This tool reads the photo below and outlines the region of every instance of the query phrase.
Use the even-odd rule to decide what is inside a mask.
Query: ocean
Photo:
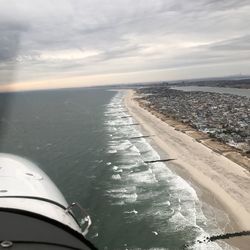
[[[168,168],[167,164],[161,163],[146,164],[145,161],[161,159],[159,155],[145,138],[132,139],[142,135],[140,128],[129,115],[122,101],[125,92],[106,89],[84,88],[86,89],[74,89],[24,92],[9,94],[0,94],[1,116],[0,152],[10,153],[22,156],[33,161],[45,171],[55,183],[69,202],[77,201],[82,205],[92,218],[92,226],[87,237],[91,241],[100,249],[183,249],[184,244],[190,244],[189,249],[233,249],[224,243],[219,245],[215,243],[197,244],[192,243],[208,235],[222,233],[214,214],[220,215],[222,221],[228,222],[227,216],[220,210],[202,202],[193,187],[187,182]]]

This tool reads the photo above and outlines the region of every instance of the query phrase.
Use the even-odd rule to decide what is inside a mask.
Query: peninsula
[[[167,164],[171,165],[173,170],[180,173],[185,179],[204,189],[206,194],[203,198],[212,204],[221,206],[227,213],[231,219],[231,224],[227,231],[229,232],[249,230],[250,226],[250,196],[249,192],[250,182],[250,174],[248,170],[235,162],[231,160],[224,155],[217,152],[210,147],[199,142],[205,140],[209,137],[203,138],[204,134],[199,133],[195,134],[195,129],[191,130],[184,124],[172,118],[166,117],[157,110],[150,107],[150,102],[145,98],[149,98],[149,93],[142,95],[143,90],[139,90],[137,93],[133,90],[129,90],[125,98],[125,102],[126,106],[136,122],[140,123],[141,128],[148,134],[155,135],[150,139],[153,146],[166,154],[170,158],[175,160]],[[235,245],[241,249],[248,249],[250,242],[249,237],[243,237],[240,239],[234,239],[228,243]],[[164,104],[162,100],[160,105]],[[177,103],[174,107],[178,107]]]

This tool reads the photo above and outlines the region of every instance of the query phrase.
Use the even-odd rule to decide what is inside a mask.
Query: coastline
[[[212,137],[208,134],[197,129],[193,127],[192,123],[188,122],[184,122],[180,121],[165,113],[164,114],[153,107],[152,107],[150,102],[144,100],[139,97],[136,101],[140,104],[138,105],[144,109],[145,109],[158,118],[174,128],[174,129],[186,134],[193,138],[193,139],[209,148],[216,153],[220,154],[244,168],[250,172],[250,156],[249,151],[244,151],[241,149],[227,143],[223,141],[216,137],[217,136]]]
[[[193,187],[204,190],[201,198],[215,207],[220,207],[228,214],[231,221],[230,225],[226,225],[226,230],[231,232],[236,231],[250,230],[250,195],[248,191],[250,184],[250,176],[249,172],[234,162],[220,154],[213,151],[208,147],[200,143],[192,137],[178,130],[141,107],[138,102],[134,100],[134,91],[129,89],[124,101],[129,112],[137,122],[139,122],[142,129],[150,135],[154,135],[150,140],[155,147],[164,154],[176,159],[170,163],[170,168],[176,172],[186,180],[194,184]],[[241,249],[249,249],[250,237],[243,237],[227,240],[227,243],[235,246]]]

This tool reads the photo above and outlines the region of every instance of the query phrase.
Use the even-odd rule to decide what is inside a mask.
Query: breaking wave
[[[174,233],[188,240],[194,240],[213,233],[221,233],[216,221],[210,222],[206,217],[202,209],[202,204],[198,197],[196,192],[192,186],[182,178],[170,170],[165,163],[161,163],[145,164],[145,161],[160,159],[160,155],[156,152],[145,138],[139,138],[142,134],[137,126],[131,117],[129,117],[123,102],[123,93],[119,92],[106,107],[105,118],[106,128],[110,137],[107,153],[116,154],[116,161],[108,164],[107,167],[110,168],[110,174],[111,178],[114,182],[110,183],[110,189],[106,191],[106,196],[110,198],[114,206],[120,206],[127,219],[138,223],[142,223],[148,222],[148,227],[153,237],[162,237],[162,239],[168,235]],[[223,249],[234,249],[227,245],[220,246],[213,242],[213,243],[193,245],[191,249]],[[221,211],[211,207],[211,211],[221,213],[224,219],[228,219]],[[130,138],[136,137],[135,140]]]

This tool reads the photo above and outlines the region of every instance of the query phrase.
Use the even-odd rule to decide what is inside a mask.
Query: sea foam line
[[[117,192],[113,191],[108,192],[112,197],[120,200],[117,204],[125,205],[126,203],[130,203],[152,199],[151,206],[146,209],[136,217],[139,220],[149,216],[154,216],[155,226],[157,226],[157,233],[167,233],[172,230],[176,231],[181,230],[188,226],[196,228],[200,232],[198,237],[203,237],[208,235],[203,228],[197,225],[197,221],[202,221],[205,226],[208,220],[204,215],[201,209],[201,204],[195,191],[186,181],[179,176],[175,174],[162,163],[150,164],[147,170],[137,170],[145,160],[156,160],[161,159],[159,155],[145,139],[139,139],[141,140],[132,142],[128,140],[124,143],[118,140],[110,142],[110,150],[115,150],[122,153],[119,168],[123,170],[123,173],[119,174],[120,186],[117,190]],[[132,118],[126,119],[121,119],[121,112],[123,116],[128,115],[124,110],[123,95],[120,91],[111,101],[105,114],[107,119],[106,123],[108,131],[112,133],[112,137],[123,138],[143,135],[133,126],[128,126],[120,127],[118,126],[134,122]],[[162,187],[171,192],[170,196],[165,198],[165,192],[153,191],[147,196],[146,192],[138,191],[135,187],[140,186],[150,190],[155,188]],[[215,242],[204,245],[194,245],[191,249],[221,249]],[[162,222],[167,219],[173,228],[166,228]],[[119,190],[129,190],[133,192],[119,192]],[[225,249],[232,249],[228,244]],[[128,161],[131,157],[135,157],[132,161]],[[111,129],[116,126],[116,130]],[[136,151],[136,155],[132,154]]]

